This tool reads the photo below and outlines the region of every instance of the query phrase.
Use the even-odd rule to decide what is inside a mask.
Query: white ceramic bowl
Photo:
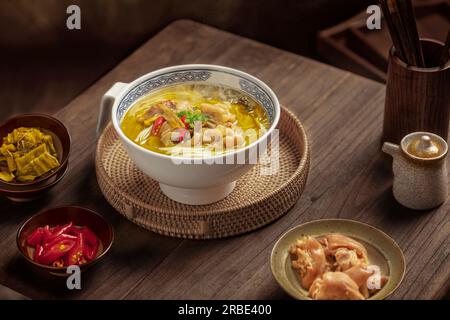
[[[261,155],[266,149],[269,137],[278,123],[280,115],[280,107],[278,99],[271,89],[260,80],[248,74],[238,70],[222,66],[197,64],[175,66],[162,69],[149,73],[128,84],[117,82],[102,98],[101,109],[97,131],[98,135],[108,121],[111,111],[112,122],[129,156],[139,169],[153,179],[159,182],[162,192],[170,198],[181,203],[196,205],[208,204],[221,200],[234,190],[236,181],[254,165],[254,161],[249,160],[251,155]],[[255,142],[246,147],[230,153],[199,159],[195,161],[191,159],[160,154],[146,149],[133,142],[122,132],[120,124],[128,109],[139,99],[154,91],[171,85],[194,82],[230,87],[243,92],[251,96],[263,106],[267,113],[270,123],[270,129]]]

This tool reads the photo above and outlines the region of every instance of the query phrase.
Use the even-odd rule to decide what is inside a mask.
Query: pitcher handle
[[[106,92],[102,98],[100,108],[96,132],[98,137],[106,126],[111,116],[112,107],[116,98],[124,89],[128,85],[127,83],[117,82]]]

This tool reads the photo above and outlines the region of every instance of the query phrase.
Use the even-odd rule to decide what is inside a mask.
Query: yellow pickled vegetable
[[[7,182],[10,182],[14,180],[14,175],[8,172],[0,172],[0,179]]]
[[[3,138],[3,143],[0,148],[0,180],[7,182],[17,181],[22,182],[31,182],[49,172],[60,166],[60,165],[51,135],[47,134],[36,128],[21,127],[14,130]]]

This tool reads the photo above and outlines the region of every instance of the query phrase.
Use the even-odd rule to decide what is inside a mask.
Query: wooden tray
[[[160,191],[158,183],[145,175],[137,169],[127,155],[112,125],[108,125],[99,139],[96,151],[96,169],[97,179],[101,190],[108,202],[120,213],[133,222],[149,230],[165,235],[182,238],[209,239],[225,237],[240,234],[254,230],[268,224],[286,213],[298,200],[304,190],[309,170],[310,157],[308,141],[305,131],[299,120],[287,109],[283,108],[279,124],[280,140],[280,156],[278,173],[271,175],[260,175],[261,165],[259,164],[237,181],[236,189],[225,199],[209,205],[193,206],[178,203],[168,198]]]
[[[327,61],[336,66],[381,82],[385,82],[386,78],[388,55],[392,43],[386,26],[383,19],[381,30],[368,30],[366,26],[366,20],[368,16],[365,11],[354,17],[340,24],[319,32],[318,35],[317,50]],[[450,5],[448,0],[433,0],[429,1],[415,1],[415,11],[419,33],[422,38],[430,38],[439,40],[444,42],[450,22]]]

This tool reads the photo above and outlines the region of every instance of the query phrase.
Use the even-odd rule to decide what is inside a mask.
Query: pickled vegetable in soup
[[[121,125],[122,130],[126,136],[139,145],[149,150],[167,155],[190,156],[201,156],[207,154],[218,154],[235,150],[246,146],[255,141],[269,129],[269,121],[265,109],[251,97],[237,90],[216,86],[196,83],[170,86],[152,93],[139,100],[128,110],[123,119]]]

